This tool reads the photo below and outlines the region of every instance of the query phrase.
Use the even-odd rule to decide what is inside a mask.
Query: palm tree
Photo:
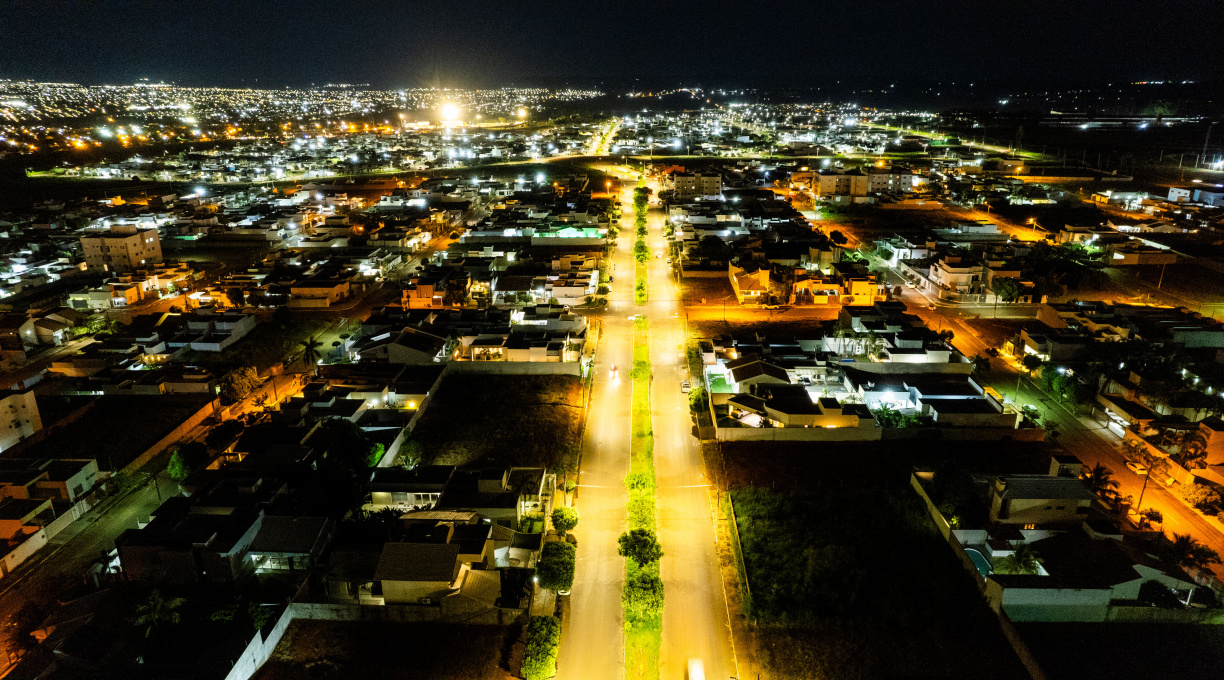
[[[1179,445],[1179,450],[1176,456],[1179,463],[1188,468],[1206,468],[1205,460],[1207,452],[1207,440],[1199,430],[1191,430],[1185,434]]]
[[[321,357],[319,349],[324,344],[314,337],[311,337],[298,343],[303,347],[302,360],[305,366],[309,367],[312,375],[317,375],[317,364]]]
[[[136,626],[145,628],[147,639],[158,625],[163,623],[176,624],[180,622],[181,614],[177,611],[185,602],[185,598],[163,598],[158,590],[154,589],[150,593],[147,601],[137,606],[136,611],[137,616],[134,622]]]
[[[1021,544],[1010,554],[996,560],[992,566],[994,573],[1005,574],[1013,574],[1032,575],[1038,573],[1039,555],[1027,544]]]
[[[1117,497],[1118,482],[1112,478],[1112,472],[1099,463],[1090,470],[1081,475],[1081,479],[1089,490],[1104,501],[1108,501]]]
[[[1222,563],[1218,553],[1189,535],[1174,534],[1174,538],[1169,547],[1169,555],[1171,559],[1184,569],[1192,569],[1202,570],[1210,565]]]

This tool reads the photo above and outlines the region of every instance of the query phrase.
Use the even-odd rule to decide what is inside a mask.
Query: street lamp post
[[[1142,510],[1142,501],[1150,475],[1150,470],[1143,475],[1144,479],[1140,494],[1136,503],[1136,510],[1137,516]],[[1140,514],[1140,522],[1143,520]]]

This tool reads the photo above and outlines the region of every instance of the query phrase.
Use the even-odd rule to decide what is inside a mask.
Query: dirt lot
[[[581,385],[577,377],[556,375],[482,375],[452,374],[444,381],[413,434],[412,441],[420,444],[422,463],[460,465],[572,467],[577,452],[582,404]]]
[[[733,299],[727,301],[727,305],[734,305],[734,291],[727,276],[722,276],[717,278],[686,278],[681,280],[681,296],[685,304],[720,304],[722,300],[729,297]]]
[[[410,624],[371,622],[304,621],[292,623],[269,660],[255,676],[256,680],[337,680],[353,678],[379,678],[383,680],[502,680],[514,677],[507,671],[510,651],[518,634],[508,628],[490,626],[446,625],[432,623]]]
[[[695,319],[691,314],[689,321],[689,337],[694,338],[709,338],[719,335],[730,333],[740,336],[748,336],[754,333],[770,336],[816,337],[823,334],[826,327],[835,317],[835,312],[831,309],[827,315],[814,315],[774,314],[771,320],[759,320],[741,321],[743,314],[738,317],[728,314],[728,323],[718,319]],[[762,314],[762,318],[769,318]]]

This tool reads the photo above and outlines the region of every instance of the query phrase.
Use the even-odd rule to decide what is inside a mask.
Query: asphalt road
[[[660,661],[661,678],[684,678],[689,659],[701,659],[708,678],[724,678],[738,676],[731,644],[727,607],[717,555],[709,490],[697,441],[693,436],[687,395],[681,392],[680,381],[690,379],[685,353],[685,331],[678,291],[665,260],[652,258],[648,265],[649,302],[644,309],[650,321],[650,342],[652,373],[652,421],[655,438],[659,538],[666,554],[659,565],[666,592]],[[648,217],[649,239],[652,252],[667,251],[662,214],[655,209]]]
[[[595,358],[593,383],[585,432],[576,504],[580,515],[575,582],[569,597],[567,617],[562,631],[557,678],[563,680],[620,679],[624,671],[622,591],[625,560],[617,554],[617,538],[625,529],[627,492],[622,482],[629,468],[631,393],[629,374],[632,364],[632,282],[613,287],[606,310],[594,322],[602,326]],[[616,249],[612,257],[619,273],[633,274],[630,240]],[[612,376],[611,367],[617,366],[617,378]]]
[[[64,590],[81,584],[87,568],[114,547],[114,541],[124,530],[137,528],[137,522],[146,520],[161,502],[154,486],[150,484],[133,492],[113,506],[96,508],[60,533],[16,572],[0,581],[0,609],[6,620],[28,602],[52,603]],[[8,649],[10,629],[5,625],[0,631],[0,649]],[[8,657],[4,656],[0,658],[0,676],[7,672]],[[162,481],[162,495],[168,494],[166,481]]]
[[[616,554],[616,539],[624,529],[626,493],[622,484],[629,460],[631,393],[628,375],[632,362],[632,316],[643,313],[651,320],[652,410],[658,492],[658,525],[665,556],[659,565],[666,589],[660,668],[662,678],[684,678],[689,658],[702,658],[708,678],[732,677],[736,674],[721,578],[717,565],[713,522],[700,452],[692,435],[686,395],[680,393],[680,380],[688,378],[684,352],[684,324],[675,286],[662,260],[652,259],[647,270],[652,300],[643,308],[632,303],[634,262],[630,253],[635,235],[628,233],[611,257],[623,279],[613,286],[608,308],[597,317],[602,325],[586,432],[577,504],[580,514],[578,564],[566,625],[563,630],[557,677],[566,680],[623,677],[623,618],[620,601],[625,561]],[[651,212],[649,242],[653,249],[665,250],[661,213]],[[631,214],[632,183],[625,183],[625,214]],[[616,364],[620,378],[611,378],[611,366]]]
[[[1219,525],[1208,520],[1184,504],[1159,482],[1151,480],[1143,492],[1144,477],[1135,474],[1125,467],[1126,457],[1120,452],[1121,438],[1109,431],[1105,425],[1091,418],[1073,414],[1068,407],[1047,395],[1026,378],[1021,379],[1017,394],[1017,381],[1020,371],[1003,357],[991,360],[992,370],[983,377],[985,382],[1016,402],[1037,407],[1044,417],[1054,422],[1058,433],[1057,443],[1081,460],[1087,469],[1100,464],[1111,470],[1114,479],[1119,483],[1118,492],[1123,496],[1131,495],[1137,503],[1142,492],[1142,508],[1155,508],[1163,514],[1164,522],[1159,526],[1167,535],[1188,533],[1224,556],[1224,534]],[[970,312],[965,308],[939,306],[934,310],[927,309],[927,299],[913,289],[903,288],[901,299],[906,302],[910,311],[919,315],[929,327],[954,331],[953,345],[968,356],[976,356],[988,347],[963,320],[966,313],[989,316],[989,308],[975,308]],[[1224,579],[1224,565],[1214,565],[1213,571],[1219,579]],[[1009,313],[1034,307],[1029,305],[1008,306]],[[898,282],[901,278],[890,272],[889,281]]]

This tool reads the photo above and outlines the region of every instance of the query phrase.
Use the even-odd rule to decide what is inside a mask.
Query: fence
[[[189,417],[180,425],[125,466],[122,471],[132,472],[137,470],[170,445],[179,441],[182,437],[206,418],[212,415],[219,408],[220,399],[214,399],[207,403],[198,411]]]
[[[581,374],[581,362],[536,362],[514,361],[451,361],[446,364],[446,372],[489,374],[518,375],[572,375],[577,376]]]
[[[508,625],[521,617],[523,610],[480,607],[475,609],[459,604],[448,608],[447,601],[457,597],[453,595],[444,599],[442,606],[404,605],[365,605],[346,603],[326,603],[292,602],[288,604],[274,626],[265,633],[257,631],[227,675],[225,680],[249,680],[271,656],[291,623],[296,620],[404,622],[421,622],[438,621],[454,623],[466,622],[478,625]],[[300,594],[309,587],[304,584]]]
[[[728,491],[725,495],[726,505],[724,512],[728,515],[731,532],[729,530],[733,552],[736,558],[737,570],[740,576],[741,594],[741,610],[746,615],[750,615],[752,610],[752,598],[749,579],[744,558],[738,525],[735,513],[734,504],[731,495]]]
[[[979,591],[985,593],[986,581],[952,531],[951,527],[926,492],[917,476],[911,473],[911,486],[923,501],[933,521],[964,567],[973,577]],[[995,612],[1004,635],[1033,680],[1047,680],[1047,677],[1036,658],[1029,649],[1010,619],[1000,606]]]

